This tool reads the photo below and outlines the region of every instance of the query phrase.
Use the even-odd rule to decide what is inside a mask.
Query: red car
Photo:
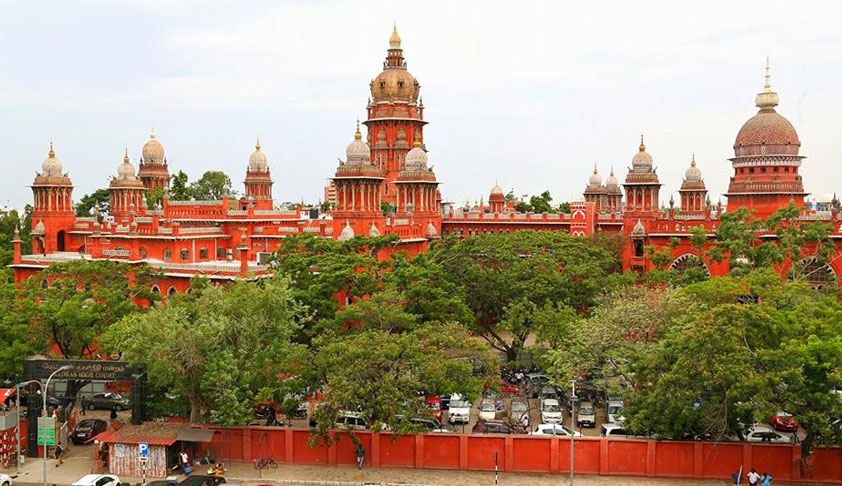
[[[505,380],[501,380],[500,385],[500,390],[503,395],[509,395],[518,394],[519,390],[519,386],[506,382]]]
[[[775,415],[770,418],[769,422],[776,430],[781,431],[794,432],[798,430],[798,426],[791,413],[784,411],[778,411]]]
[[[430,411],[431,415],[435,417],[438,421],[442,421],[442,412],[441,399],[438,397],[430,397],[425,400],[426,408]]]

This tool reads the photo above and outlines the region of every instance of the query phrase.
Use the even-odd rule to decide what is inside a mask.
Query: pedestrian
[[[358,443],[357,451],[357,457],[358,469],[362,470],[361,469],[363,465],[365,451],[362,445]]]
[[[55,466],[58,467],[63,463],[63,459],[64,449],[61,444],[59,444],[55,446],[54,453],[54,458],[56,459],[56,463]]]
[[[747,477],[749,486],[758,486],[759,484],[760,476],[753,467],[748,474]]]
[[[116,405],[111,407],[110,416],[110,418],[112,421],[117,419],[118,418]]]
[[[187,454],[183,449],[179,454],[179,460],[182,470],[185,475],[189,475],[192,470],[190,467]]]
[[[86,414],[86,409],[85,396],[82,396],[80,400],[80,411],[82,416],[85,416]]]
[[[763,486],[770,486],[773,480],[773,477],[766,472],[765,472],[761,475],[760,480],[760,485]]]
[[[738,470],[731,474],[731,476],[733,480],[733,486],[740,486],[742,483],[742,467]]]

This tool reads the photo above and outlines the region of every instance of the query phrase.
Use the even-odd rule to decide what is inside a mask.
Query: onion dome
[[[62,176],[63,166],[60,160],[56,158],[52,142],[50,144],[50,150],[46,159],[42,163],[42,176],[51,177],[57,177]]]
[[[435,227],[432,223],[433,222],[428,222],[428,224],[426,230],[426,237],[431,239],[436,237],[438,233]]]
[[[416,169],[426,169],[427,167],[428,158],[426,152],[421,147],[421,141],[416,140],[411,150],[406,154],[406,167]]]
[[[156,135],[153,128],[150,134],[150,139],[146,142],[142,148],[142,153],[143,161],[148,164],[162,164],[164,160],[165,152],[161,143],[156,139]]]
[[[615,188],[619,188],[619,184],[618,180],[615,175],[612,166],[609,176],[606,180],[605,184],[607,188],[611,189]]]
[[[375,103],[380,102],[400,101],[404,102],[415,103],[419,96],[420,84],[406,69],[406,64],[402,55],[401,40],[395,28],[389,40],[389,48],[383,71],[370,83],[372,98]]]
[[[31,232],[32,235],[44,235],[46,230],[43,221],[39,220],[35,227]]]
[[[594,170],[592,174],[589,178],[589,186],[593,187],[597,187],[601,186],[602,182],[602,179],[598,172],[596,164],[594,166]]]
[[[643,135],[641,135],[641,141],[639,147],[639,152],[634,155],[632,160],[632,164],[633,170],[642,172],[651,170],[653,161],[651,155],[646,152],[646,148],[643,139]]]
[[[758,113],[747,121],[742,127],[738,133],[734,146],[736,156],[763,155],[769,154],[788,155],[797,155],[800,147],[800,140],[794,127],[787,119],[776,112],[774,108],[779,104],[779,95],[771,89],[770,78],[770,67],[767,59],[764,90],[756,96],[756,105],[759,109]]]
[[[359,122],[357,122],[357,128],[354,136],[354,140],[347,146],[346,151],[347,163],[370,163],[370,149],[367,143],[362,140],[362,136],[359,127]]]
[[[495,184],[492,189],[490,194],[492,195],[490,196],[503,196],[505,197],[503,189],[501,188],[497,182],[495,182]]]
[[[695,157],[693,154],[690,167],[685,171],[685,180],[689,182],[697,182],[702,180],[701,170],[696,166]]]
[[[353,229],[350,225],[348,221],[346,221],[346,225],[342,230],[337,240],[341,242],[349,241],[351,239],[355,237],[355,233]]]
[[[368,236],[371,237],[379,237],[381,234],[379,230],[376,225],[372,222],[372,223],[369,229]]]
[[[126,150],[122,163],[118,167],[117,172],[119,180],[131,180],[136,179],[136,175],[134,167],[131,163],[128,155]]]
[[[644,237],[646,234],[646,230],[640,219],[639,218],[633,228],[631,235],[633,237]]]
[[[254,152],[250,155],[249,159],[248,168],[248,172],[268,172],[267,156],[262,152],[260,144],[258,139],[256,143]]]

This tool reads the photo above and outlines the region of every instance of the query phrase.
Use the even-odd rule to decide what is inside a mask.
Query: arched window
[[[163,252],[163,260],[166,261],[170,261],[172,257],[171,253],[171,249],[167,248],[165,248]]]
[[[171,296],[177,293],[177,291],[174,286],[172,286],[168,289],[168,293],[167,291],[168,296]]]
[[[140,257],[140,258],[145,259],[147,258],[147,249],[144,247],[140,247],[139,251]]]
[[[152,292],[156,294],[160,294],[161,293],[160,289],[157,285],[153,285],[151,289]]]
[[[832,288],[837,286],[838,279],[832,267],[828,264],[813,257],[808,257],[793,265],[788,275],[789,280],[804,280],[818,290],[825,288]]]
[[[199,253],[199,258],[204,260],[208,258],[208,251],[206,247],[201,247]]]
[[[697,273],[701,277],[706,278],[710,276],[710,272],[702,258],[689,252],[680,256],[669,266],[669,271],[684,275],[690,272]]]
[[[180,259],[183,261],[187,261],[189,258],[189,250],[187,249],[182,249],[180,252]]]
[[[225,259],[226,249],[223,247],[218,247],[217,250],[216,255],[217,259],[221,260]]]

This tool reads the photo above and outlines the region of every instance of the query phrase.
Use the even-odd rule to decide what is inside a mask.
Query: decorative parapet
[[[248,215],[248,211],[246,210],[228,210],[227,215],[230,216],[246,216]]]
[[[158,227],[158,233],[161,234],[173,234],[173,229],[169,227]]]
[[[217,227],[180,227],[179,233],[182,234],[220,234],[223,232],[221,228]]]
[[[282,216],[298,216],[299,214],[298,210],[282,210],[275,209],[271,210],[254,210],[254,215],[269,216],[275,215]]]
[[[183,201],[177,201],[169,200],[168,203],[169,206],[218,206],[223,204],[223,201],[219,200],[215,200]]]
[[[409,220],[407,219],[396,219],[393,221],[393,225],[396,226],[400,226],[409,225]]]
[[[103,249],[103,256],[109,257],[128,258],[130,255],[130,251],[122,249]]]
[[[560,214],[554,213],[552,214],[547,214],[547,219],[554,220],[560,220]]]
[[[142,217],[135,217],[133,220],[139,224],[149,224],[153,222],[153,218],[151,217],[146,216]]]

